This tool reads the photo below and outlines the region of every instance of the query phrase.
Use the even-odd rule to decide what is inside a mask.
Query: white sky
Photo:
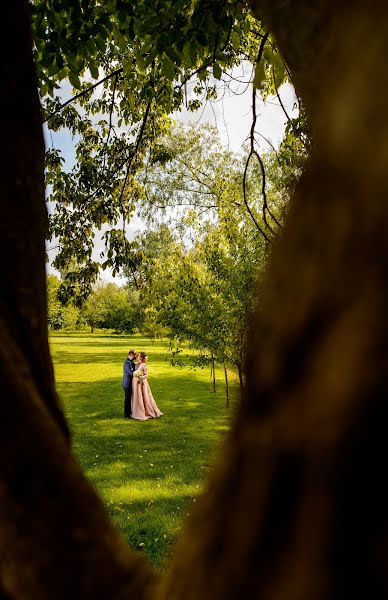
[[[207,104],[204,111],[200,110],[194,113],[184,110],[173,115],[176,120],[187,121],[198,123],[208,122],[216,126],[220,133],[223,143],[234,152],[238,153],[249,135],[252,122],[252,88],[250,84],[241,95],[237,95],[233,90],[226,92],[222,100]],[[265,101],[257,94],[256,106],[257,114],[256,132],[258,132],[268,139],[277,148],[283,135],[287,118],[279,102],[277,97],[268,97]],[[296,98],[294,88],[289,84],[284,84],[279,91],[282,102],[290,118],[297,116],[297,111],[294,107]],[[264,140],[261,140],[260,145],[263,150],[270,149]]]
[[[222,142],[233,152],[239,152],[246,141],[249,134],[252,122],[252,84],[239,84],[232,81],[233,89],[227,89],[223,96],[222,100],[208,102],[205,107],[194,113],[184,109],[180,112],[173,115],[175,121],[190,122],[201,124],[208,122],[216,126],[219,131]],[[287,118],[279,102],[277,97],[269,97],[264,101],[257,93],[257,121],[255,131],[269,140],[273,146],[277,147],[283,135]],[[61,150],[69,169],[74,161],[74,141],[68,131],[60,131],[51,135],[45,130],[46,146],[53,145]],[[296,96],[293,87],[289,84],[284,84],[279,91],[282,102],[289,116],[294,118],[297,114],[295,107]],[[132,238],[142,226],[140,219],[134,218],[127,228],[128,237]],[[98,261],[104,246],[97,234],[95,242],[96,244],[93,258]],[[119,278],[113,278],[110,272],[106,270],[100,274],[103,281],[113,281],[120,283]],[[262,151],[269,150],[269,145],[258,134],[257,139]],[[49,272],[56,272],[51,266],[47,265]],[[54,251],[49,251],[49,258],[53,258]],[[245,78],[249,79],[249,72]],[[48,248],[55,244],[49,244]]]

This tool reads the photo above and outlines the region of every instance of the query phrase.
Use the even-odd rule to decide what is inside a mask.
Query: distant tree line
[[[60,292],[61,280],[51,273],[47,277],[48,303],[48,323],[49,329],[54,331],[64,329],[83,329],[90,328],[92,332],[96,329],[112,329],[118,332],[132,333],[136,327],[138,300],[138,293],[126,287],[121,287],[113,283],[104,283],[100,282],[96,285],[88,298],[81,307],[71,302],[64,305],[61,301]]]

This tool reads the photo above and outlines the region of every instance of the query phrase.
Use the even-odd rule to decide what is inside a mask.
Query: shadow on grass
[[[104,345],[111,346],[118,346],[122,347],[127,351],[131,348],[135,347],[140,352],[143,345],[151,353],[155,348],[165,347],[167,352],[169,351],[169,344],[168,340],[162,340],[156,346],[146,338],[135,336],[112,336],[108,335],[88,336],[65,336],[49,335],[50,345],[56,346],[59,345],[64,346],[69,345],[75,345],[84,347]]]
[[[224,408],[225,401],[224,386],[219,384],[219,391],[214,394],[211,390],[211,381],[198,380],[196,373],[190,369],[177,371],[173,368],[167,367],[160,376],[148,379],[156,401],[163,412],[168,409],[168,415],[180,421],[195,418],[198,427],[204,426],[215,417],[218,426],[220,416],[228,418],[233,412],[233,406],[229,411]],[[83,381],[61,382],[57,383],[57,390],[63,398],[69,418],[76,414],[83,419],[89,419],[91,415],[109,419],[122,417],[123,411],[123,402],[124,396],[121,384],[121,371],[119,377],[106,378],[100,381],[87,382]],[[238,397],[238,387],[236,383],[230,385],[235,401]]]
[[[219,381],[217,394],[211,391],[211,381],[204,372],[171,367],[165,358],[167,353],[160,345],[150,353],[150,383],[156,402],[164,414],[161,418],[140,422],[123,419],[124,394],[121,385],[121,368],[123,360],[122,343],[109,337],[109,344],[72,339],[73,344],[54,345],[53,352],[58,380],[57,389],[62,398],[72,434],[73,451],[88,477],[102,497],[117,526],[135,549],[145,552],[153,564],[160,568],[171,549],[183,522],[212,467],[215,448],[228,429],[234,409],[225,410],[225,387]],[[238,398],[238,384],[233,383],[230,389],[234,396]],[[140,349],[140,344],[132,339],[130,344]],[[106,367],[106,356],[113,358]]]
[[[82,365],[91,364],[103,363],[105,364],[114,363],[121,366],[125,359],[125,354],[122,361],[120,360],[121,356],[120,352],[120,358],[117,358],[115,353],[113,355],[111,351],[108,353],[100,352],[86,353],[88,354],[70,352],[63,350],[59,353],[54,353],[55,361],[56,365],[67,364],[84,364]]]
[[[154,345],[148,340],[144,338],[125,337],[117,339],[117,336],[101,336],[90,338],[86,341],[82,338],[66,336],[50,336],[50,345],[56,363],[57,362],[66,363],[66,357],[72,353],[74,357],[78,356],[81,364],[85,358],[105,356],[109,358],[108,356],[120,354],[124,363],[129,348],[134,348],[138,351],[146,351],[151,359],[151,363],[160,361],[169,363],[172,357],[167,340],[161,341],[158,345]],[[193,353],[186,351],[179,355],[179,360],[183,360],[184,363],[189,363],[189,360]],[[81,350],[86,350],[90,348],[96,351],[84,354]],[[102,348],[107,348],[106,353],[101,351]],[[81,349],[74,351],[74,347]],[[71,347],[71,351],[66,348]]]
[[[110,338],[109,337],[103,338],[103,342],[99,343],[99,338],[95,338],[91,341],[83,341],[82,338],[70,338],[72,339],[64,338],[56,338],[50,337],[50,345],[55,346],[61,346],[65,348],[68,346],[87,347],[94,347],[105,346],[110,348],[113,346],[119,346],[125,350],[127,350],[128,343],[124,343],[124,339]]]
[[[183,522],[190,512],[194,500],[191,496],[183,494],[176,494],[170,497],[151,501],[108,502],[107,507],[110,514],[120,529],[130,546],[139,553],[145,553],[155,568],[161,570],[174,552],[174,545],[181,531]]]
[[[74,345],[62,345],[56,342],[51,342],[51,350],[55,364],[64,364],[68,363],[77,364],[83,364],[99,362],[110,363],[115,363],[121,367],[127,356],[127,348],[121,344],[117,344],[117,348],[112,349],[112,343],[106,344],[85,343],[77,341],[76,345],[79,350],[74,350]],[[151,359],[150,365],[160,363],[178,371],[177,367],[173,368],[170,364],[171,355],[168,352],[163,350],[153,351],[152,354],[147,350]],[[188,366],[191,362],[187,356],[182,359]],[[88,351],[88,349],[93,349],[93,351]]]
[[[192,394],[187,397],[184,389],[169,389],[165,384],[153,387],[158,404],[165,414],[160,418],[142,422],[124,419],[122,415],[124,397],[115,380],[111,379],[103,382],[60,384],[59,393],[66,391],[66,413],[72,432],[74,452],[90,478],[99,489],[105,485],[120,486],[130,482],[141,480],[146,486],[152,482],[179,486],[202,481],[208,470],[216,444],[229,427],[230,413],[223,408],[223,403],[217,395],[205,392],[198,401],[198,385],[198,381],[195,386],[185,381],[186,393]]]

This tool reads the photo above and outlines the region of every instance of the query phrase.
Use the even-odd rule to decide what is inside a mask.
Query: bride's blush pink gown
[[[133,377],[132,386],[131,415],[133,419],[144,421],[153,418],[162,416],[163,414],[158,407],[153,397],[148,381],[148,371],[145,363],[136,366],[136,369],[142,371],[143,375],[143,378],[141,382],[137,377]]]

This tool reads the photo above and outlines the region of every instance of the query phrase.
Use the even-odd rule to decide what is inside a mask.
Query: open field
[[[190,349],[181,353],[180,357],[186,364],[183,368],[171,366],[167,340],[154,345],[148,340],[139,336],[124,337],[95,334],[60,335],[52,334],[50,340],[58,390],[72,431],[74,451],[84,470],[105,501],[109,511],[120,530],[132,546],[146,553],[155,566],[161,569],[182,526],[183,520],[200,491],[205,477],[211,467],[214,450],[223,433],[228,429],[232,409],[225,410],[225,388],[221,368],[217,374],[217,392],[212,393],[209,369],[195,371],[189,368]],[[158,406],[165,414],[160,419],[141,422],[123,420],[123,391],[121,387],[122,364],[130,347],[149,353],[149,382]],[[237,376],[230,372],[232,398],[237,396]]]

